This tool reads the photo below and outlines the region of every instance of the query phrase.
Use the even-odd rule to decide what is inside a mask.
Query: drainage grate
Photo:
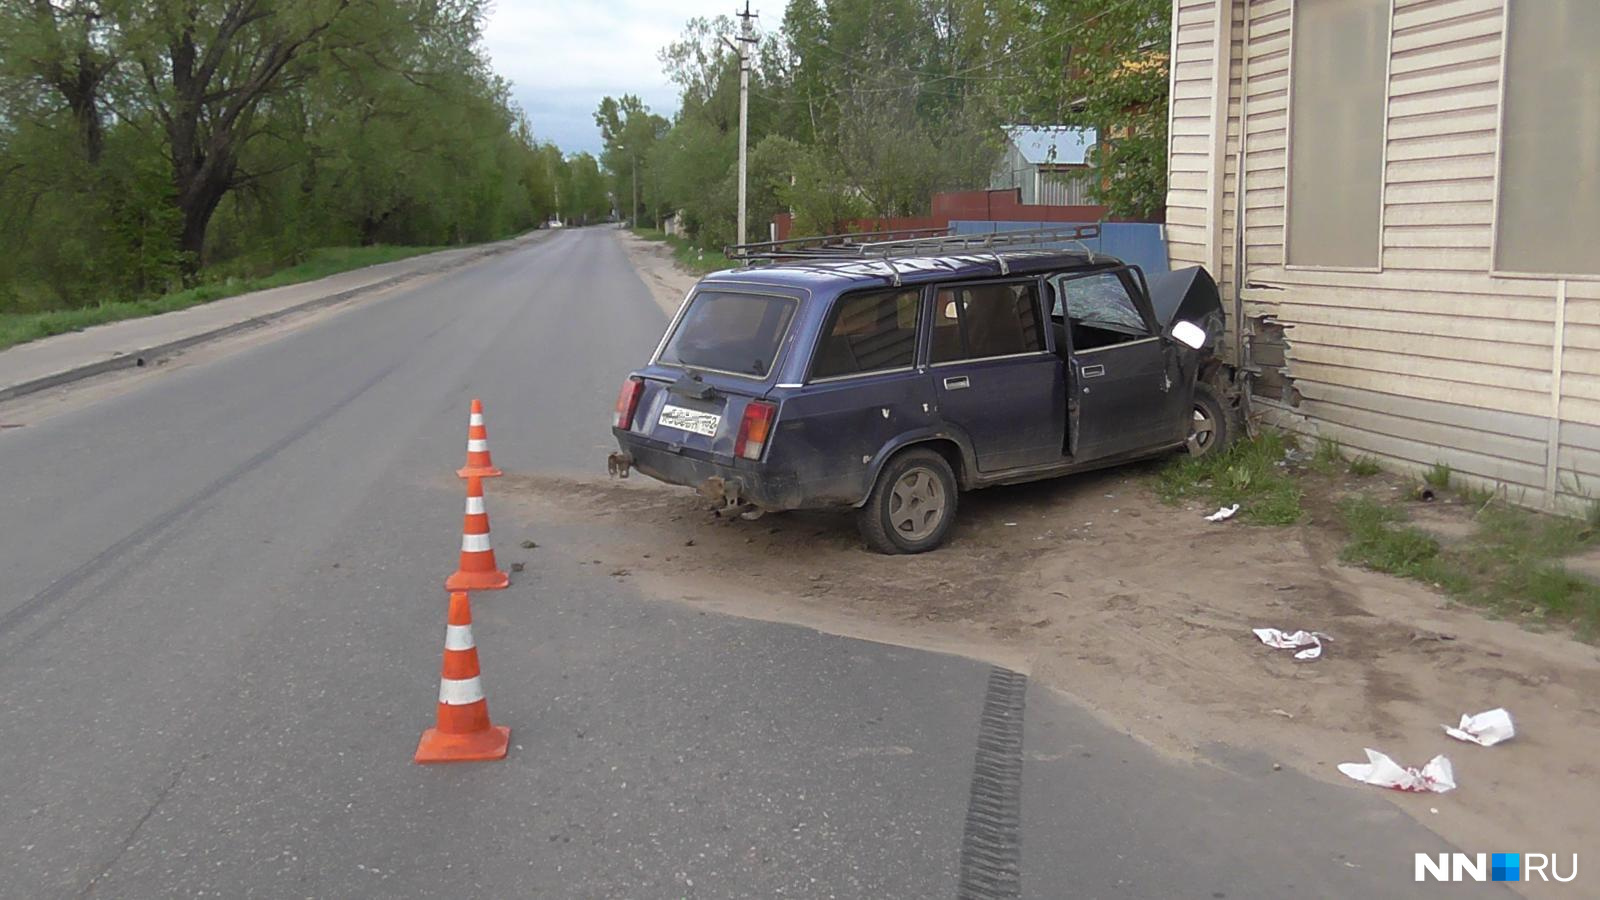
[[[994,900],[1020,897],[1020,820],[1024,700],[1027,683],[1026,675],[996,666],[991,669],[981,717],[976,756],[961,850],[958,896],[964,900]]]

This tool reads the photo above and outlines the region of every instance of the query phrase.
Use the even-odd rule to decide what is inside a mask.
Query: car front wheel
[[[1186,442],[1186,450],[1191,456],[1202,457],[1217,453],[1227,447],[1233,436],[1233,427],[1228,408],[1214,388],[1210,384],[1200,383],[1195,386],[1190,429]]]
[[[942,544],[954,520],[957,507],[957,484],[949,463],[938,453],[931,450],[909,449],[892,458],[880,472],[867,502],[857,513],[859,530],[870,548],[886,554],[908,554],[926,552]]]

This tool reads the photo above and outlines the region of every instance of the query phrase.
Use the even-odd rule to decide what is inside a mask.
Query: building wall
[[[991,178],[990,189],[1021,189],[1021,203],[1028,204],[1038,203],[1036,186],[1037,178],[1037,166],[1028,162],[1014,143],[1007,141],[1006,148]]]
[[[1205,263],[1233,297],[1239,142],[1244,139],[1242,309],[1248,361],[1257,371],[1253,405],[1265,418],[1306,433],[1338,439],[1349,453],[1372,453],[1396,468],[1418,469],[1442,461],[1479,486],[1503,486],[1510,499],[1532,505],[1574,505],[1600,492],[1600,281],[1491,276],[1504,0],[1394,0],[1385,143],[1381,272],[1354,272],[1285,267],[1284,247],[1291,0],[1179,0],[1175,5],[1168,241],[1174,266]]]
[[[1033,203],[1052,206],[1078,206],[1091,204],[1092,173],[1089,166],[1057,166],[1048,168],[1036,166],[1035,177],[1037,181]]]

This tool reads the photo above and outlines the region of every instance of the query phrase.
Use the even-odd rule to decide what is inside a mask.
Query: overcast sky
[[[513,82],[513,96],[530,117],[537,137],[557,143],[564,152],[600,151],[600,136],[591,116],[604,95],[639,94],[653,111],[670,118],[676,107],[677,91],[661,70],[656,52],[680,35],[689,17],[734,13],[736,0],[567,0],[496,0],[484,35],[497,73]],[[771,0],[751,7],[770,6],[780,18],[782,3]]]

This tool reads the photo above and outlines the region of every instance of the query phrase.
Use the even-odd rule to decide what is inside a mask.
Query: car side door
[[[1140,303],[1140,287],[1127,267],[1066,274],[1051,279],[1057,304],[1052,316],[1061,318],[1068,341],[1068,385],[1072,402],[1068,451],[1075,461],[1088,461],[1151,448],[1170,442],[1176,391],[1167,341],[1160,336],[1147,303]]]
[[[977,469],[984,474],[1061,462],[1065,426],[1065,385],[1061,358],[1048,351],[1045,341],[1040,279],[1033,277],[938,285],[931,292],[932,307],[926,357],[941,419],[965,433],[975,453]]]

